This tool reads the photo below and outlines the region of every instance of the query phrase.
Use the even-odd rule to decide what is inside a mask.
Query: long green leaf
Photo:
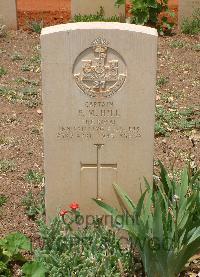
[[[192,229],[188,235],[190,236],[191,233],[191,236],[188,242],[186,243],[189,244],[190,244],[197,239],[200,239],[200,225],[199,227]]]
[[[180,194],[178,195],[181,201],[184,200],[185,197],[189,187],[189,181],[188,172],[186,168],[185,168],[182,173],[181,178],[180,190]]]
[[[122,206],[122,209],[125,209],[129,214],[133,214],[135,210],[136,206],[130,198],[127,193],[122,190],[117,184],[113,184],[114,190],[117,196],[118,200]]]
[[[170,180],[168,176],[168,174],[166,170],[161,162],[162,161],[158,161],[161,171],[160,174],[162,184],[164,188],[165,192],[168,196],[170,196],[169,193],[171,194],[172,192],[172,185]]]
[[[153,236],[154,238],[158,238],[160,242],[160,244],[163,240],[163,226],[162,215],[162,211],[160,205],[158,197],[157,200],[155,203],[154,213],[153,220]]]
[[[113,208],[109,205],[100,200],[96,199],[92,199],[96,202],[96,204],[102,208],[106,213],[115,217],[119,215],[119,214],[118,210]]]
[[[136,207],[135,214],[136,219],[140,217],[141,215],[142,210],[144,207],[144,201],[147,191],[147,189],[141,196]]]
[[[192,178],[191,181],[192,186],[193,185],[198,177],[200,176],[200,170],[198,170]]]
[[[190,245],[185,245],[181,251],[177,254],[176,265],[176,272],[177,274],[182,271],[185,265],[190,258],[200,251],[200,239],[198,239],[189,244]]]
[[[148,188],[148,192],[145,208],[143,210],[143,217],[144,225],[148,224],[147,223],[148,220],[151,226],[152,213],[151,215],[151,209],[153,205],[152,196],[153,192],[153,188],[151,187]]]

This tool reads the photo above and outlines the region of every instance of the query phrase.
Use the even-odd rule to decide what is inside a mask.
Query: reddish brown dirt
[[[17,0],[17,6],[18,10],[23,11],[66,11],[71,9],[71,0],[31,0]]]
[[[34,12],[30,11],[26,11],[22,12],[23,11],[18,11],[18,27],[20,28],[27,29],[29,25],[32,21],[43,22],[43,26],[49,26],[53,25],[66,23],[70,20],[71,16],[71,13],[67,11],[46,11],[40,12],[36,11]]]
[[[71,0],[48,0],[44,1],[36,0],[17,0],[17,6],[19,11],[63,11],[70,10],[71,8]],[[178,4],[178,0],[169,0],[169,7],[174,9],[175,7],[177,10]]]
[[[28,25],[31,21],[43,21],[44,26],[48,26],[52,25],[65,23],[69,21],[71,17],[71,0],[47,0],[43,1],[35,0],[17,0],[18,20],[18,24],[19,28],[21,28],[26,29]],[[178,0],[169,0],[169,6],[171,10],[175,12],[176,16],[173,20],[175,22],[177,21],[178,5]],[[127,6],[126,11],[128,15],[128,13],[130,6],[127,2]]]
[[[65,23],[69,21],[71,17],[71,0],[56,0],[58,1],[52,0],[45,1],[33,0],[17,0],[18,20],[18,24],[19,28],[23,28],[26,29],[31,21],[42,21],[44,25],[44,26],[48,26],[52,25]]]

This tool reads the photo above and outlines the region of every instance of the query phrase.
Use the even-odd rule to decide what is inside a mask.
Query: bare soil
[[[0,78],[0,195],[4,194],[8,199],[7,203],[2,207],[0,207],[0,238],[12,231],[20,231],[30,237],[35,247],[39,246],[39,236],[37,227],[35,222],[28,218],[22,205],[22,200],[30,190],[36,197],[43,189],[43,183],[32,184],[26,180],[27,173],[31,169],[43,174],[43,154],[41,88],[40,54],[39,35],[20,30],[16,32],[12,31],[4,38],[0,38],[0,68],[3,67],[6,71]],[[200,38],[196,36],[175,35],[171,37],[159,37],[158,68],[158,83],[156,97],[156,104],[158,108],[162,108],[167,112],[175,110],[179,111],[186,108],[191,108],[196,111],[191,115],[192,119],[198,121],[200,117],[200,79],[199,75],[200,69]],[[171,128],[167,122],[164,122],[168,133],[162,136],[158,134],[155,139],[155,162],[158,158],[169,168],[173,167],[177,171],[188,161],[189,155],[194,168],[200,167],[200,129],[198,124],[187,130],[181,130],[177,128]],[[200,270],[200,262],[199,256],[194,258],[194,262],[191,262],[188,268],[188,273],[183,274],[183,276],[196,276]],[[3,160],[11,163],[7,168],[2,169],[1,164]]]
[[[61,0],[57,1],[53,0],[44,1],[32,0],[17,0],[18,22],[19,29],[20,28],[27,29],[31,21],[43,22],[44,26],[48,26],[65,23],[69,21],[71,17],[71,0]]]
[[[46,1],[32,0],[17,0],[18,22],[19,28],[28,29],[28,25],[29,25],[31,21],[35,21],[40,22],[42,21],[44,26],[49,26],[68,22],[71,18],[71,0],[50,0]],[[178,0],[169,0],[169,8],[175,13],[175,17],[171,18],[171,21],[177,23],[178,13]],[[127,16],[129,13],[130,5],[130,1],[127,1],[126,10]]]

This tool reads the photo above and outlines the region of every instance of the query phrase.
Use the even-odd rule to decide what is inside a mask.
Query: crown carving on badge
[[[108,46],[109,44],[109,42],[102,38],[98,37],[97,39],[93,41],[91,45],[95,47],[98,46]]]
[[[99,53],[106,52],[109,44],[109,42],[102,38],[99,37],[91,43],[92,48],[93,46],[94,51]]]

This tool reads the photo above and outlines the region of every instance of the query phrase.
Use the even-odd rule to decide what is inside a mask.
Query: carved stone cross
[[[110,168],[116,170],[117,170],[117,163],[113,164],[109,164],[101,163],[101,150],[104,145],[105,144],[94,144],[95,147],[96,145],[97,155],[97,162],[94,164],[89,164],[81,163],[81,170],[88,169],[96,169],[97,173],[97,179],[96,177],[97,187],[97,199],[102,200],[101,187],[102,189],[102,180],[101,182],[102,172],[101,174],[102,169],[105,169]]]

